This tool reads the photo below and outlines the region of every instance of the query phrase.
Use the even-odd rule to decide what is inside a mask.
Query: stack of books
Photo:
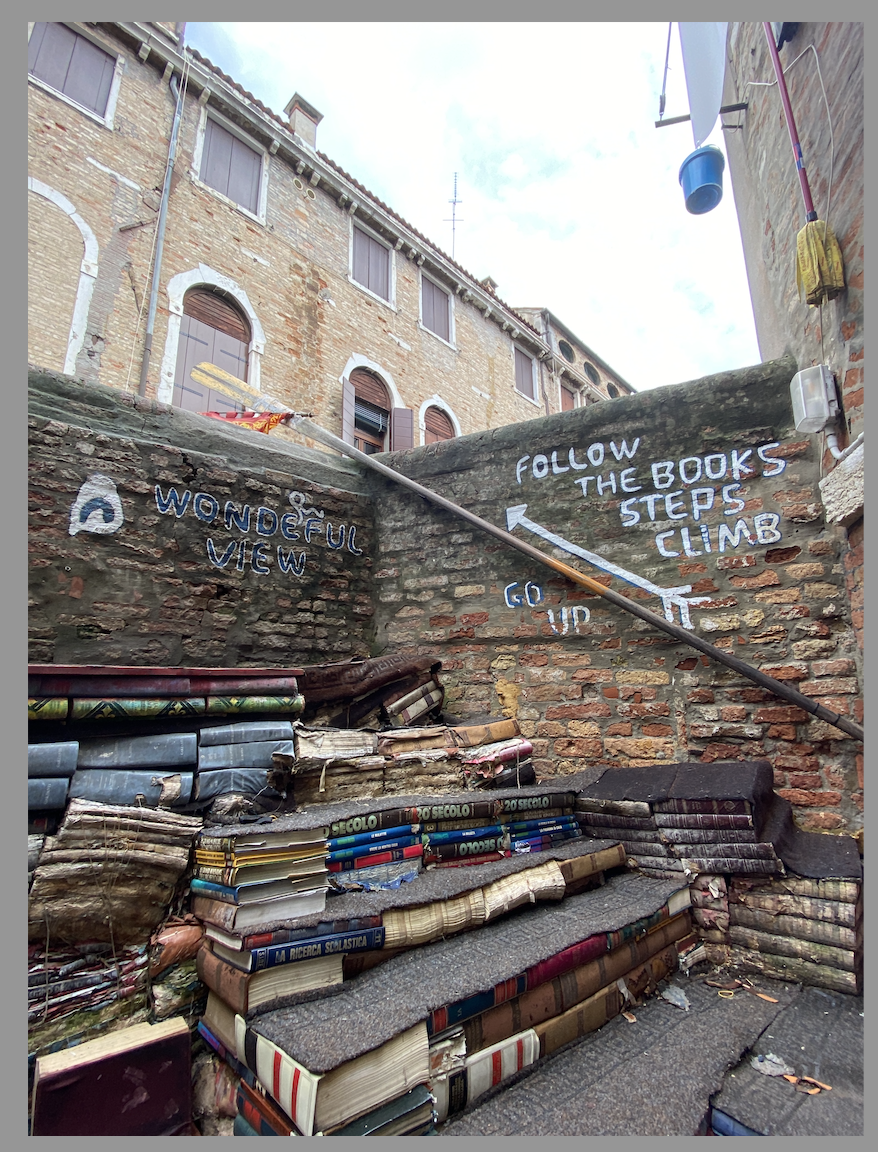
[[[598,1026],[651,990],[677,966],[677,941],[689,937],[688,890],[678,883],[625,874],[610,878],[600,892],[569,896],[559,908],[540,904],[482,928],[475,951],[464,934],[403,953],[347,982],[336,994],[234,1019],[234,1059],[245,1066],[303,1136],[334,1133],[376,1109],[401,1099],[420,1084],[435,1096],[439,1121],[512,1073]]]
[[[67,802],[70,782],[76,770],[79,747],[77,740],[28,745],[28,799],[29,821],[64,810]]]
[[[285,943],[257,962],[242,945],[248,931],[324,911],[327,891],[326,830],[323,826],[301,829],[282,818],[266,826],[245,825],[207,828],[196,840],[194,868],[190,888],[193,915],[222,933],[220,948],[229,948],[234,960],[216,950],[216,933],[207,938],[197,957],[197,971],[202,981],[238,1011],[246,1011],[265,1002],[301,991],[342,981],[341,954],[295,952]]]
[[[116,736],[80,740],[76,765],[69,791],[69,797],[112,805],[136,805],[156,808],[179,808],[188,806],[193,797],[197,755],[197,734],[192,732],[130,736]]]
[[[735,876],[730,878],[728,892],[728,935],[731,942],[731,961],[743,970],[857,995],[862,991],[863,967],[863,913],[861,884],[851,879],[812,879],[803,877],[761,878]]]
[[[201,727],[198,738],[197,769],[193,799],[203,808],[219,797],[231,795],[250,796],[268,802],[281,802],[285,791],[284,780],[278,780],[272,758],[274,751],[293,738],[293,726],[289,720],[271,720],[242,722],[213,727]]]

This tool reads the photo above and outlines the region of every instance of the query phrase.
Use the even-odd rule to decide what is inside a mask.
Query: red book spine
[[[330,862],[326,865],[328,872],[335,873],[371,867],[404,859],[419,857],[423,855],[423,844],[413,844],[401,849],[395,849],[384,852],[349,860]]]
[[[608,952],[607,934],[599,933],[582,941],[531,967],[526,970],[526,986],[528,990],[565,973]]]
[[[191,694],[195,696],[222,695],[228,694],[245,696],[252,695],[296,695],[298,691],[298,680],[293,676],[275,677],[219,677],[194,677],[190,680]]]

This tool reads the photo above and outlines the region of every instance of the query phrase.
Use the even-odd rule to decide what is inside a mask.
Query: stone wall
[[[31,662],[289,666],[395,652],[428,653],[442,660],[447,714],[462,721],[486,714],[517,716],[543,777],[587,765],[769,758],[779,792],[791,800],[803,827],[853,831],[862,824],[862,750],[858,742],[450,513],[356,463],[108,389],[87,387],[67,378],[31,373]],[[498,526],[514,520],[514,535],[631,596],[826,706],[862,722],[862,695],[855,661],[859,573],[842,526],[826,524],[819,496],[817,445],[791,428],[788,359],[383,457],[415,480]]]
[[[374,533],[372,505],[357,469],[344,461],[291,446],[277,446],[261,433],[225,428],[220,423],[110,389],[82,386],[67,378],[33,372],[31,378],[29,480],[30,532],[30,662],[59,663],[212,666],[294,666],[370,655],[373,610],[371,573]]]

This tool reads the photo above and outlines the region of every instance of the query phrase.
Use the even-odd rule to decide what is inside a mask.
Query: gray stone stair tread
[[[832,1088],[813,1097],[799,1092],[789,1082],[762,1074],[750,1065],[750,1054],[728,1074],[720,1091],[712,1100],[713,1105],[740,1123],[765,1136],[862,1136],[864,1131],[863,1073],[864,1055],[864,998],[804,986],[793,1002],[782,1010],[754,1044],[753,1054],[775,1054],[794,1069],[794,1075],[814,1077]]]
[[[610,877],[603,887],[555,903],[529,906],[471,932],[430,943],[404,953],[338,987],[338,992],[289,1006],[249,1014],[247,1023],[313,1072],[325,1072],[374,1048],[427,1018],[431,1011],[488,989],[594,934],[614,931],[657,911],[684,884],[628,873]]]
[[[514,1083],[443,1125],[438,1135],[459,1137],[513,1135],[694,1136],[708,1110],[710,1095],[720,1090],[725,1074],[799,994],[798,986],[764,980],[765,987],[780,1001],[776,1005],[742,992],[729,999],[722,998],[700,978],[676,975],[672,982],[684,990],[691,1005],[687,1012],[656,996],[633,1010],[637,1022],[631,1024],[619,1015],[602,1028],[522,1073]]]

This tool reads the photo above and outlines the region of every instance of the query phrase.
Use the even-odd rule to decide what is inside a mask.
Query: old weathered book
[[[232,794],[250,796],[257,796],[265,800],[280,802],[286,790],[281,784],[280,789],[273,786],[278,782],[274,777],[274,768],[239,767],[204,771],[199,771],[194,780],[194,799],[202,806],[219,797]]]
[[[215,953],[207,942],[199,950],[196,963],[199,979],[238,1013],[244,1015],[261,1005],[274,1001],[281,1001],[295,993],[328,987],[343,982],[342,955],[326,955],[253,972],[242,971]]]
[[[863,889],[858,881],[838,879],[813,879],[790,875],[785,877],[768,880],[735,877],[733,886],[737,894],[748,892],[758,895],[786,894],[856,904]],[[723,880],[723,892],[725,888]]]
[[[423,843],[419,840],[412,840],[411,844],[401,847],[389,847],[385,845],[378,845],[379,851],[372,853],[356,855],[352,855],[342,859],[330,859],[325,867],[330,876],[345,872],[361,871],[381,865],[403,860],[410,860],[422,857],[424,852]]]
[[[212,939],[223,943],[226,947],[241,950],[265,947],[306,939],[316,935],[332,934],[338,932],[357,932],[382,926],[381,914],[368,916],[339,918],[318,922],[315,926],[277,928],[269,931],[232,934],[227,932],[215,925],[208,923],[204,924],[204,934]]]
[[[190,771],[178,771],[173,768],[157,768],[141,771],[114,767],[105,769],[95,768],[78,768],[70,781],[69,795],[71,799],[79,799],[113,805],[143,805],[163,808],[187,805],[192,797],[194,774]]]
[[[323,1134],[329,1136],[380,1136],[425,1135],[435,1119],[434,1099],[426,1085],[418,1085],[388,1103],[340,1127],[328,1130]]]
[[[685,846],[696,844],[751,844],[756,843],[756,829],[739,828],[731,829],[678,828],[662,827],[660,833],[663,840],[670,844]]]
[[[752,815],[753,806],[749,800],[738,798],[734,799],[706,798],[698,799],[670,798],[663,801],[656,801],[653,806],[655,814],[703,814],[716,813],[723,814]]]
[[[190,1028],[182,1018],[175,1018],[156,1024],[138,1024],[83,1043],[70,1049],[37,1058],[34,1085],[31,1136],[173,1136],[191,1124]]]
[[[752,816],[735,814],[711,813],[694,813],[684,814],[656,812],[654,816],[655,825],[661,828],[718,829],[754,829],[754,820]]]
[[[451,842],[453,843],[429,843],[425,849],[424,858],[425,864],[430,864],[435,862],[472,860],[494,852],[509,851],[509,837],[505,832],[483,836],[479,839]]]
[[[257,1088],[250,1087],[245,1080],[238,1084],[236,1095],[236,1104],[239,1117],[243,1117],[252,1129],[255,1136],[296,1136],[301,1135],[290,1118],[280,1109],[278,1105]]]
[[[48,777],[53,778],[71,777],[76,769],[79,746],[77,740],[28,745],[28,778]]]
[[[245,859],[243,863],[228,865],[197,863],[193,870],[194,877],[221,885],[234,887],[240,884],[257,883],[285,878],[313,877],[312,887],[319,887],[323,883],[322,876],[326,871],[325,857],[321,855],[294,859],[283,857],[272,859],[257,858],[254,862]]]
[[[690,930],[688,915],[684,912],[660,924],[635,940],[630,940],[561,976],[557,976],[464,1022],[468,1051],[475,1051],[495,1043],[524,1029],[534,1027],[563,1013],[609,986],[652,956],[685,938]]]
[[[751,909],[763,911],[772,916],[784,915],[797,916],[839,924],[853,928],[859,921],[861,910],[856,904],[787,892],[756,890],[742,890],[735,879],[729,890],[729,905],[742,905]]]
[[[576,811],[597,815],[602,814],[649,820],[652,824],[652,807],[647,801],[620,800],[608,799],[579,795],[576,800]]]
[[[294,731],[291,721],[266,720],[265,721],[246,721],[230,724],[202,727],[199,733],[199,750],[210,746],[267,741],[279,742],[293,739]]]
[[[320,702],[354,700],[385,685],[389,684],[408,676],[429,673],[441,666],[435,657],[414,657],[402,654],[327,664],[306,666],[296,671],[301,689],[310,704]]]
[[[454,727],[436,726],[429,728],[401,728],[391,732],[380,733],[378,740],[377,751],[390,756],[419,749],[467,747],[508,740],[521,735],[517,720],[508,719],[481,725]]]
[[[190,880],[190,888],[193,895],[206,897],[238,906],[245,906],[301,894],[307,899],[315,891],[326,887],[326,872],[322,871],[318,874],[310,873],[300,876],[285,876],[279,879],[255,881],[246,879],[234,887],[195,877]]]
[[[191,897],[191,910],[197,918],[214,924],[230,932],[243,932],[266,925],[272,925],[301,916],[323,912],[326,905],[326,887],[320,887],[243,905],[196,895]]]
[[[436,1098],[437,1123],[441,1123],[451,1115],[458,1113],[492,1089],[520,1071],[536,1062],[540,1054],[539,1039],[533,1030],[527,1029],[478,1052],[466,1053],[457,1066],[442,1074],[432,1076],[430,1083]]]
[[[175,766],[191,766],[197,764],[197,732],[158,735],[81,740],[76,766],[89,769],[118,768],[140,769]]]
[[[322,847],[328,833],[323,825],[307,828],[298,827],[290,821],[281,817],[267,824],[205,827],[196,844],[196,859],[208,863],[217,863],[213,859],[207,860],[206,853],[223,854],[240,860],[262,854],[275,856],[287,849],[291,849],[291,855],[306,855],[301,849],[305,846],[313,845]]]
[[[822,920],[806,917],[772,913],[761,908],[751,908],[745,905],[729,903],[730,923],[775,935],[805,941],[811,941],[854,950],[861,942],[862,938],[859,926],[846,926],[830,919]]]
[[[748,949],[739,945],[732,945],[731,960],[746,971],[760,973],[776,979],[828,988],[835,991],[856,995],[862,991],[862,978],[859,973],[843,970],[839,968],[802,959],[782,956]]]
[[[782,861],[776,857],[751,858],[735,857],[722,857],[715,854],[704,856],[695,856],[690,854],[691,846],[678,846],[681,850],[678,856],[684,868],[691,873],[704,872],[715,873],[725,869],[743,874],[783,874],[785,870]],[[681,851],[685,848],[686,852]]]
[[[793,958],[854,972],[862,965],[862,951],[834,946],[786,935],[779,935],[736,924],[728,928],[730,941],[745,948],[780,956]]]
[[[67,776],[55,778],[29,778],[28,783],[28,810],[40,810],[63,809],[67,802],[70,780]]]
[[[273,767],[272,756],[275,750],[288,744],[289,740],[275,740],[274,739],[222,744],[201,745],[198,750],[198,769],[199,773],[222,769],[234,768],[267,769]]]
[[[249,1027],[241,1014],[236,1017],[237,1048],[240,1056],[266,1090],[280,1105],[305,1136],[316,1135],[349,1122],[428,1080],[429,1065],[427,1033],[423,1022],[408,1029],[360,1056],[334,1066],[313,1071],[296,1061],[281,1048],[259,1032],[260,1022]]]
[[[215,991],[209,990],[204,1013],[202,1019],[214,1036],[220,1040],[233,1057],[237,1056],[235,1021],[235,1011]]]

